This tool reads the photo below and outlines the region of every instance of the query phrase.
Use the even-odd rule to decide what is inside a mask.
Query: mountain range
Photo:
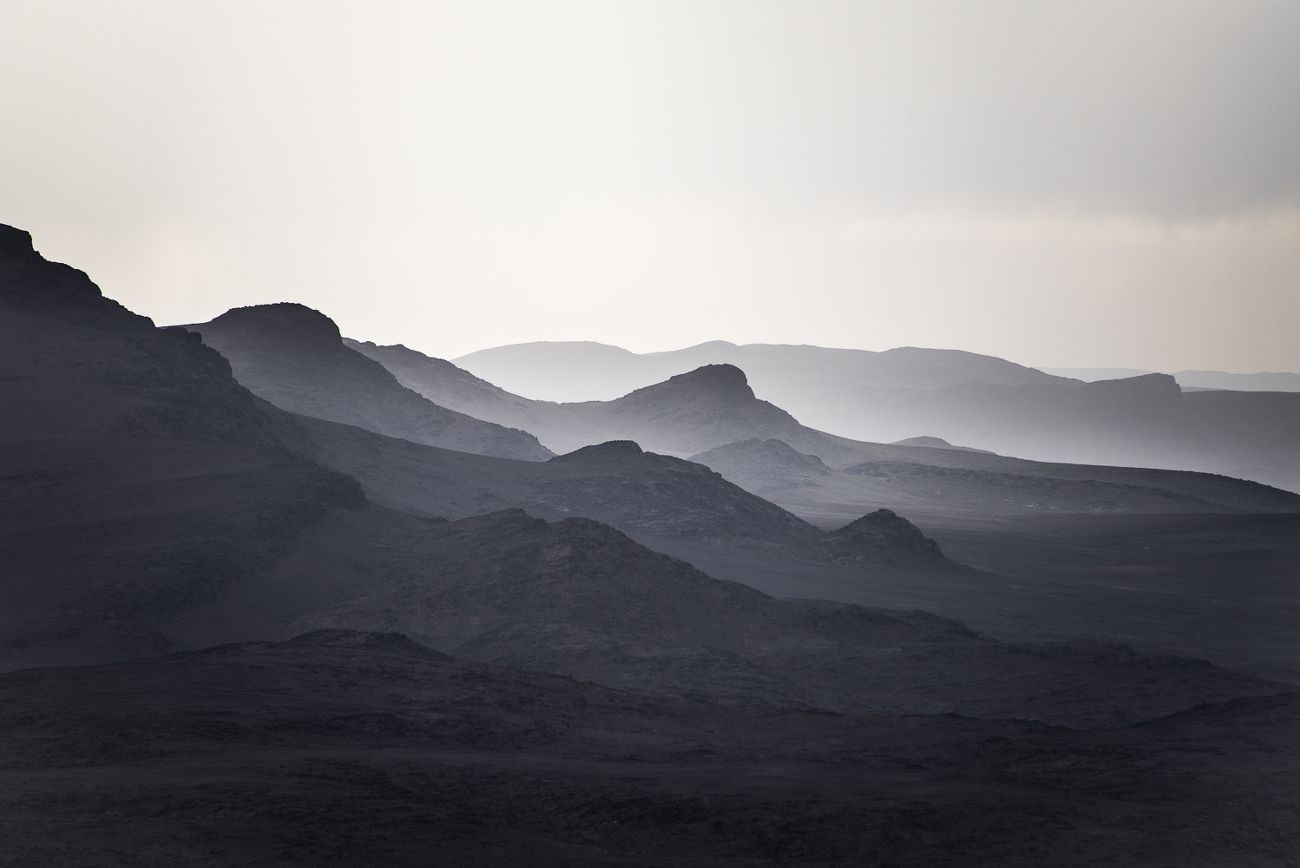
[[[1210,370],[1180,370],[1171,374],[1184,390],[1221,390],[1244,391],[1300,392],[1300,373],[1286,372],[1267,372],[1245,373]],[[1043,371],[1052,375],[1091,382],[1096,380],[1119,379],[1158,373],[1150,370],[1121,368],[1057,368],[1043,367]]]
[[[354,341],[349,344],[387,367],[406,386],[433,401],[474,416],[533,431],[550,448],[562,452],[613,439],[630,439],[649,450],[691,458],[712,467],[731,481],[802,516],[822,523],[844,522],[873,509],[887,507],[916,518],[983,518],[1037,512],[1136,512],[1293,511],[1300,507],[1300,495],[1219,475],[1133,468],[1026,461],[925,437],[891,444],[861,442],[834,436],[799,423],[790,413],[756,396],[744,371],[726,364],[704,366],[610,401],[565,404],[530,400],[504,391],[449,363],[402,347],[383,347]]]
[[[794,346],[709,343],[670,353],[634,354],[608,346],[575,342],[522,344],[481,351],[455,360],[465,368],[511,391],[539,398],[608,397],[619,389],[642,389],[661,379],[705,365],[730,363],[744,370],[757,395],[783,408],[805,425],[859,441],[887,443],[922,436],[1033,460],[1204,471],[1254,480],[1296,491],[1300,484],[1300,393],[1256,392],[1185,392],[1171,375],[1152,374],[1086,383],[1056,376],[999,359],[955,351],[906,348],[879,353]],[[564,393],[545,389],[546,382],[566,384]]]
[[[106,297],[84,272],[42,258],[25,231],[0,225],[0,760],[0,864],[427,864],[430,858],[490,865],[918,864],[1115,864],[1117,860],[1282,864],[1296,851],[1294,749],[1297,714],[1285,623],[1296,604],[1287,573],[1298,498],[1258,483],[1180,471],[1046,464],[995,454],[963,439],[877,444],[824,433],[756,395],[740,366],[709,362],[611,400],[560,404],[523,399],[436,358],[344,339],[328,316],[295,304],[240,308],[199,326],[161,328]],[[1101,519],[1144,523],[1128,537],[1109,529],[1025,537],[1026,527],[1092,503]],[[1268,642],[1269,673],[1197,659],[1199,649],[1251,633]],[[988,388],[1072,388],[1004,363],[956,360],[924,383],[941,383],[963,365],[1025,382]],[[1220,437],[1259,430],[1258,404],[1209,391],[1234,412],[1215,416]],[[1203,598],[1214,602],[1215,628],[1168,614]],[[1067,573],[1057,581],[1017,572],[1028,556]],[[986,619],[995,632],[953,618],[954,607]],[[1143,624],[1137,648],[1110,640]],[[1104,553],[1100,579],[1080,568]]]

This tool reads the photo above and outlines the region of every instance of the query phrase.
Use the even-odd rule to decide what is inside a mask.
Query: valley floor
[[[1089,731],[954,716],[839,715],[800,709],[718,704],[602,688],[570,679],[452,661],[386,636],[338,633],[316,640],[233,646],[145,663],[78,669],[31,670],[0,676],[5,734],[0,750],[0,865],[474,865],[665,866],[748,865],[893,866],[1288,866],[1300,859],[1299,701],[1294,693],[1209,705],[1135,726]],[[102,694],[116,697],[111,710],[93,707]]]

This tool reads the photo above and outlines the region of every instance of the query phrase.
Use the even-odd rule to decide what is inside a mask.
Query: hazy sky
[[[408,344],[449,358],[485,346],[536,339],[593,339],[648,351],[716,339],[879,348],[907,345],[965,348],[1043,365],[1300,370],[1300,2],[1157,0],[886,2],[374,2],[81,2],[0,0],[0,221],[30,229],[44,254],[84,267],[110,295],[162,323],[205,320],[235,305],[294,299],[326,311],[353,337]]]

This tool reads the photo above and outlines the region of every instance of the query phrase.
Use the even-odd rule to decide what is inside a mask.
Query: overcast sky
[[[885,2],[668,2],[237,2],[0,0],[0,220],[31,230],[45,255],[85,268],[108,294],[161,323],[204,321],[232,306],[292,299],[326,311],[350,335],[451,357],[486,346],[537,339],[593,339],[639,350],[670,349],[710,339],[879,348],[906,345],[964,348],[1038,365],[1300,371],[1300,2],[1161,0]]]

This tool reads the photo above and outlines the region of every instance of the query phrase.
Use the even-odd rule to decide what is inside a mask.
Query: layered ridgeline
[[[288,411],[358,426],[386,435],[467,452],[535,460],[551,456],[531,434],[474,418],[433,403],[401,385],[384,367],[345,346],[334,322],[321,313],[298,304],[282,303],[233,309],[207,323],[187,327],[201,334],[205,343],[221,352],[230,362],[236,379],[255,394]]]
[[[956,351],[904,348],[879,353],[800,346],[745,345],[712,342],[674,352],[638,355],[613,347],[582,343],[534,343],[485,350],[456,360],[461,366],[514,392],[538,398],[610,398],[707,364],[733,364],[745,370],[758,394],[789,411],[809,426],[864,441],[891,442],[918,436],[935,436],[963,445],[1036,460],[1196,470],[1251,479],[1300,491],[1300,394],[1271,392],[1232,395],[1182,390],[1173,376],[1152,373],[1084,383],[994,358]],[[547,384],[566,383],[562,392]]]
[[[757,398],[743,371],[731,365],[709,365],[608,401],[562,404],[528,400],[489,384],[447,362],[404,348],[354,343],[350,345],[390,368],[400,382],[441,404],[503,424],[527,428],[558,453],[613,439],[633,440],[648,450],[686,457],[705,463],[746,489],[822,523],[842,523],[873,509],[887,507],[912,517],[991,517],[1031,513],[1275,512],[1300,510],[1300,497],[1260,484],[1207,473],[1040,462],[1006,457],[928,437],[890,445],[854,441],[812,429],[775,404]],[[1232,399],[1237,393],[1219,393],[1221,401]]]
[[[101,662],[232,640],[282,638],[312,627],[399,629],[466,658],[544,668],[628,686],[697,691],[761,701],[800,701],[849,709],[941,710],[1004,716],[1015,713],[1081,725],[1130,721],[1207,701],[1274,690],[1274,686],[1200,663],[1139,655],[1108,645],[1014,645],[990,641],[945,618],[834,603],[778,600],[743,585],[718,580],[589,519],[546,522],[512,510],[450,522],[387,508],[367,500],[356,481],[318,463],[318,430],[344,431],[401,449],[435,451],[432,447],[287,413],[256,397],[236,382],[223,358],[184,330],[160,329],[105,298],[83,273],[41,259],[24,233],[6,229],[0,249],[0,358],[7,420],[0,446],[0,549],[5,567],[0,585],[0,664],[7,668],[64,661]],[[880,514],[818,539],[828,559],[854,559],[882,545],[934,559],[934,547],[894,516]],[[506,461],[440,450],[468,461]],[[1060,687],[1043,698],[1044,683]]]
[[[416,515],[461,518],[518,506],[548,520],[576,516],[598,520],[621,530],[653,548],[672,550],[683,542],[721,552],[757,551],[765,558],[796,564],[835,564],[947,573],[969,572],[947,558],[907,520],[886,510],[851,517],[897,526],[899,533],[863,536],[823,530],[736,485],[699,463],[643,451],[634,441],[613,441],[588,447],[539,463],[465,454],[386,438],[357,428],[304,419],[314,457],[360,481],[368,497],[377,502]]]
[[[467,515],[502,506],[539,506],[552,516],[591,513],[659,533],[703,539],[764,541],[821,558],[822,532],[693,464],[678,460],[665,470],[635,447],[598,450],[545,463],[493,458],[441,449],[285,412],[240,386],[224,358],[185,329],[161,329],[104,297],[84,273],[40,258],[26,233],[7,228],[0,237],[0,357],[6,424],[0,434],[0,550],[5,566],[0,595],[0,666],[115,659],[211,641],[277,635],[311,611],[337,604],[360,582],[373,588],[385,581],[417,582],[430,563],[441,559],[427,514]],[[482,472],[464,484],[480,490],[475,508],[460,511],[442,492],[409,514],[369,502],[356,480],[322,464],[326,438],[333,431],[332,456],[362,445],[337,465],[361,468],[370,483],[408,474],[398,457],[414,451],[419,461],[513,468],[494,484]],[[848,558],[880,563],[894,555],[863,540]],[[618,545],[658,566],[664,559],[616,534]],[[953,566],[934,551],[918,555],[941,569]],[[548,468],[533,490],[525,471]],[[446,491],[457,491],[453,473],[445,475]],[[618,455],[636,458],[626,468]]]
[[[454,360],[457,365],[512,392],[557,401],[610,400],[637,389],[708,364],[732,364],[745,370],[765,397],[791,409],[799,406],[798,395],[808,387],[828,399],[838,392],[857,389],[944,388],[974,382],[1008,385],[1066,382],[1063,378],[997,358],[968,352],[905,347],[880,352],[807,346],[751,344],[738,345],[723,341],[712,341],[680,350],[639,354],[617,347],[589,342],[537,342],[504,346],[471,353]]]

